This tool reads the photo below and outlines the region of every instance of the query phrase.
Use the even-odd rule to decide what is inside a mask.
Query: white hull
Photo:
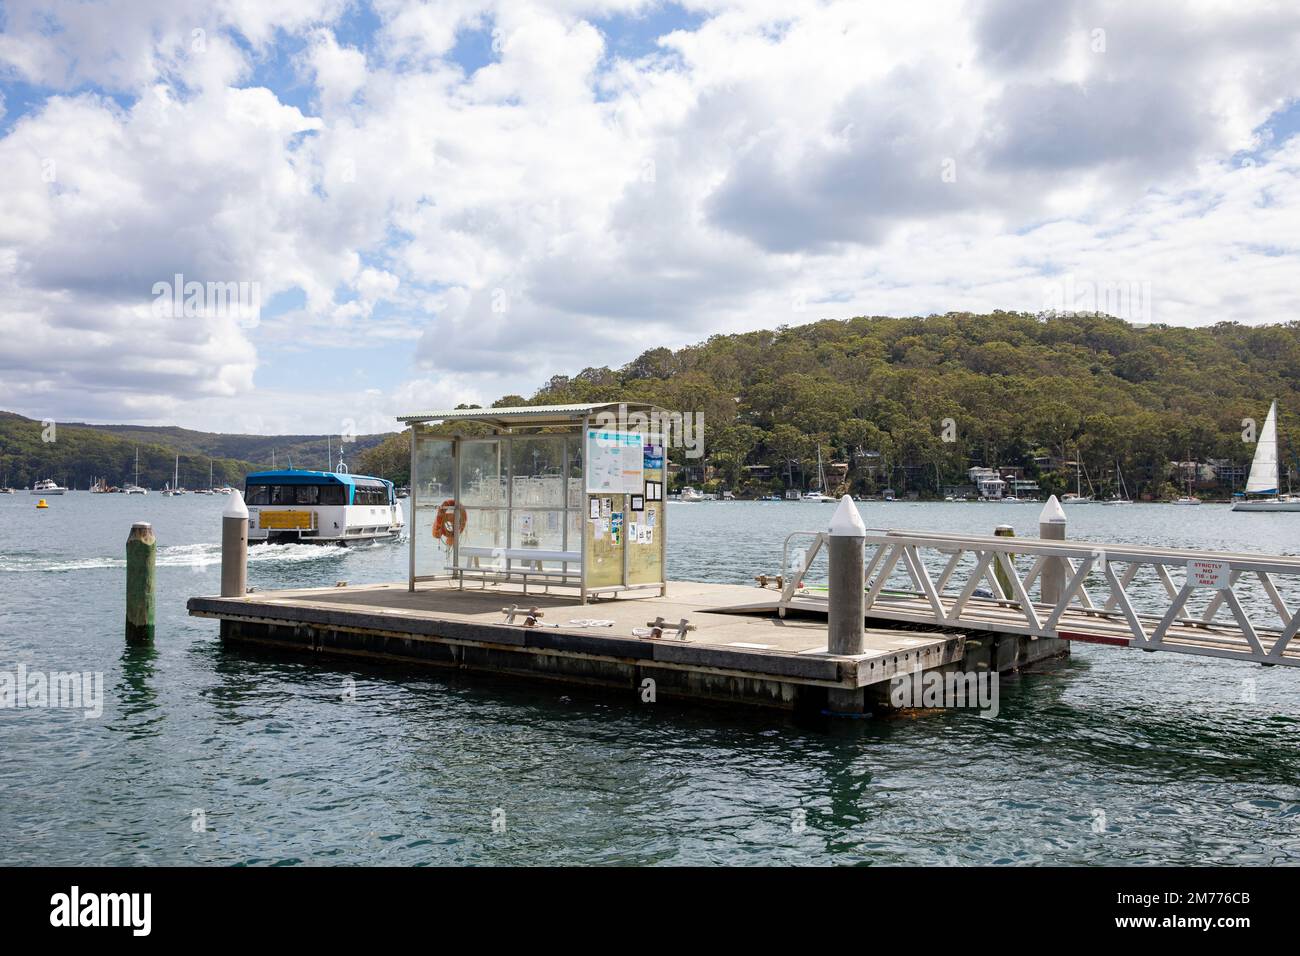
[[[1300,499],[1269,499],[1256,501],[1242,501],[1234,504],[1232,510],[1244,512],[1300,512]]]
[[[404,516],[401,506],[352,505],[348,506],[250,506],[249,544],[273,541],[279,543],[294,542],[331,544],[365,542],[394,539],[400,535],[404,527]],[[271,515],[277,512],[310,513],[312,528],[286,528],[262,527],[264,514]],[[274,523],[274,519],[269,519],[267,525]]]

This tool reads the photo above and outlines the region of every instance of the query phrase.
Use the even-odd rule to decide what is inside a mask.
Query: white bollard
[[[842,498],[833,516],[828,532],[829,579],[828,596],[828,651],[832,654],[862,654],[864,650],[864,620],[865,598],[864,565],[865,525],[850,496],[846,494]]]
[[[223,512],[222,527],[221,597],[243,597],[247,592],[247,560],[249,513],[240,491],[236,490],[232,494],[229,502]]]
[[[1040,602],[1055,605],[1059,600],[1065,585],[1066,575],[1066,562],[1059,558],[1053,558],[1046,561],[1040,574]],[[1040,539],[1064,541],[1066,537],[1067,517],[1056,495],[1051,495],[1039,516],[1039,527]]]

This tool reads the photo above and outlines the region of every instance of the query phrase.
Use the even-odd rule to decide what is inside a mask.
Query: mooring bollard
[[[1003,597],[1008,599],[1012,597],[1013,590],[1008,576],[999,561],[995,561],[994,566],[995,577],[999,584]],[[1008,525],[998,525],[993,534],[999,537],[1015,537],[1013,526]],[[1008,556],[1014,563],[1014,555]]]
[[[221,579],[221,597],[243,597],[247,592],[247,552],[249,513],[240,491],[232,491],[230,500],[223,512],[222,532]]]
[[[155,626],[155,562],[156,540],[150,523],[138,522],[133,524],[126,545],[126,608],[125,635],[128,643],[137,644],[153,643]]]
[[[1045,561],[1040,576],[1040,602],[1055,605],[1059,600],[1065,584],[1065,575],[1066,565],[1064,559],[1052,558]],[[1051,495],[1039,516],[1039,533],[1042,540],[1064,541],[1066,537],[1066,515],[1056,496]]]
[[[832,654],[862,654],[864,649],[864,620],[865,598],[864,565],[865,525],[850,496],[844,494],[834,514],[829,528],[828,547],[829,564],[828,613],[828,651]]]

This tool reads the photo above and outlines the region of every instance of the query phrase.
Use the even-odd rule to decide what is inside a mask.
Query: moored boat
[[[45,479],[37,482],[29,492],[32,495],[40,496],[63,495],[68,489],[58,485],[53,479]]]

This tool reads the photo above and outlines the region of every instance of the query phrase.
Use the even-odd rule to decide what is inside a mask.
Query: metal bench
[[[454,568],[460,578],[462,588],[466,577],[482,580],[484,587],[488,581],[522,580],[525,594],[530,579],[539,580],[547,589],[551,583],[581,585],[581,552],[532,548],[495,548],[462,546],[457,550],[461,563]],[[561,569],[548,569],[543,566],[545,562],[563,564]],[[579,570],[569,570],[569,564],[579,565]],[[513,562],[524,562],[524,567],[514,567]],[[485,558],[498,563],[484,565]]]

